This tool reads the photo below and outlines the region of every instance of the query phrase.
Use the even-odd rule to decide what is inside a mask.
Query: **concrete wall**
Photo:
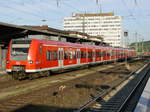
[[[2,49],[2,69],[4,70],[6,67],[6,59],[7,49]]]
[[[5,70],[6,64],[6,57],[7,49],[5,48],[4,50],[0,45],[0,70]]]

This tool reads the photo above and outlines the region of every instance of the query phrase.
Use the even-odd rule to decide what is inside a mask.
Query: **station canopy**
[[[21,38],[26,35],[30,35],[31,33],[31,35],[38,34],[50,35],[57,36],[63,36],[68,37],[68,35],[65,35],[67,34],[61,32],[61,30],[57,30],[53,31],[55,30],[50,31],[42,30],[37,29],[26,26],[22,26],[11,24],[0,22],[0,44],[4,44],[7,43],[12,39]]]
[[[72,43],[81,42],[89,42],[93,41],[94,42],[98,44],[96,45],[101,45],[99,44],[104,42],[99,42],[87,39],[80,38],[72,36],[69,35],[69,32],[48,27],[48,30],[38,29],[36,27],[30,26],[22,26],[11,24],[0,22],[0,45],[5,45],[6,47],[11,39],[23,38],[28,35],[43,35],[54,36],[63,37],[67,39],[67,42],[74,42]]]

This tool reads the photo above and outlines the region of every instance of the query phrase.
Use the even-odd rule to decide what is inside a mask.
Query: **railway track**
[[[56,83],[64,82],[65,81],[74,79],[80,77],[91,74],[97,72],[102,71],[106,69],[110,69],[112,68],[113,70],[115,66],[116,68],[116,64],[110,64],[112,65],[107,65],[106,67],[106,65],[90,68],[90,70],[86,69],[81,70],[77,71],[70,72],[64,73],[60,75],[50,76],[52,77],[46,77],[38,79],[32,80],[33,81],[29,80],[25,80],[21,81],[10,79],[5,81],[2,80],[4,79],[0,79],[3,81],[0,81],[0,100],[4,97],[8,98],[10,96],[14,96],[13,93],[16,93],[18,95],[23,93],[27,90],[33,90],[39,88],[39,89],[47,86]],[[119,63],[121,64],[117,65],[117,66],[121,66],[125,63]],[[21,89],[24,88],[24,90]],[[13,92],[14,91],[16,92]]]
[[[9,111],[14,110],[20,107],[20,106],[28,104],[35,100],[40,98],[41,97],[41,93],[39,93],[38,89],[37,92],[35,91],[29,95],[25,96],[27,95],[22,95],[20,98],[20,95],[18,99],[18,97],[15,97],[5,100],[0,101],[4,103],[1,103],[0,108],[1,111],[4,112],[9,110],[11,110]],[[62,92],[59,90],[59,88],[63,88],[62,84],[63,86],[64,84],[67,88],[66,87],[65,92],[70,89],[74,87],[77,88],[79,88],[83,85],[79,85],[81,84],[79,83],[72,85],[71,86],[69,82],[69,84],[64,83],[63,85],[62,83],[60,84],[51,85],[51,86],[55,86],[55,88],[53,88],[53,92],[52,92],[45,90],[41,90],[43,89],[39,90],[44,92],[42,93],[47,93],[52,95],[53,96],[57,95],[58,94]],[[111,72],[115,70],[118,71],[116,70],[120,69],[121,65],[118,69],[118,66],[117,68],[113,68],[109,69],[109,72]],[[80,79],[82,83],[83,81],[84,83],[85,79],[81,79]],[[85,80],[87,81],[87,82],[92,79],[89,79],[91,78]],[[111,86],[111,82],[108,81],[108,84],[109,82]],[[106,72],[105,74],[107,74]]]
[[[90,77],[89,79],[87,75],[87,78],[82,80],[81,77],[86,77],[84,75],[79,77],[78,77],[75,75],[73,75],[71,79],[70,77],[71,84],[70,82],[66,83],[66,81],[62,82],[57,81],[59,82],[57,84],[53,84],[48,86],[44,88],[42,88],[38,90],[30,91],[29,93],[19,94],[12,96],[9,98],[5,98],[7,99],[0,100],[0,112],[9,112],[16,109],[21,108],[26,105],[31,104],[39,99],[44,96],[46,98],[59,95],[65,91],[66,92],[73,88],[78,88],[79,86],[81,87],[81,85],[78,84],[80,83],[73,83],[76,82],[80,79],[83,82],[88,81],[86,82],[90,81]],[[109,70],[100,70],[93,68],[91,68],[91,71],[96,71],[98,73],[105,74],[105,76],[107,76],[106,74],[110,74],[111,72],[115,74],[114,71],[118,71],[120,73],[122,71],[119,71],[123,67],[120,65],[117,66],[119,67],[110,67]],[[128,76],[124,76],[124,77],[119,78],[113,81],[114,82],[108,81],[107,83],[109,86],[113,84],[111,83],[121,82],[123,80],[127,79]],[[102,89],[102,88],[97,87],[93,89],[100,89],[97,91],[102,92],[108,90],[105,88]],[[65,89],[62,92],[62,90],[64,87]],[[65,78],[63,79],[62,77],[62,80],[66,79]],[[48,88],[53,88],[53,90],[51,89]],[[65,77],[67,78],[69,77]],[[63,86],[64,85],[66,86]]]
[[[119,82],[115,82],[117,83],[113,85],[112,86],[109,90],[105,91],[104,92],[93,99],[89,101],[77,110],[76,112],[82,112],[86,111],[91,112],[131,112],[133,111],[140,96],[145,86],[148,79],[149,79],[150,73],[150,64],[141,71],[141,72],[128,82],[120,91],[107,101],[104,100],[104,98],[108,93],[109,92],[118,86],[123,81]],[[130,73],[133,75],[134,72]]]
[[[0,74],[0,93],[2,89],[13,87],[19,85],[26,84],[31,82],[35,82],[39,80],[51,79],[50,78],[52,77],[54,76],[46,77],[42,77],[38,79],[32,80],[32,81],[27,79],[25,80],[20,80],[22,81],[12,79],[11,76],[10,76],[6,74]],[[98,70],[108,69],[118,65],[119,66],[125,63],[114,63],[116,64],[102,65],[101,65],[97,67],[91,67],[90,70],[92,71],[93,69],[94,73],[97,69]],[[83,73],[84,72],[88,71],[88,69],[84,69],[82,70],[77,70],[75,74]],[[73,72],[65,73],[60,74],[63,75],[64,74],[65,75],[69,75],[74,73],[74,70]]]

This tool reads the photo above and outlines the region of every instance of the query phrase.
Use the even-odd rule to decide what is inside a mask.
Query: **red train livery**
[[[14,74],[19,74],[14,77],[17,78],[20,76],[26,76],[24,75],[19,75],[25,73],[29,76],[32,75],[27,73],[30,73],[46,71],[54,71],[62,69],[66,69],[89,64],[101,63],[101,62],[117,60],[127,58],[135,57],[136,55],[135,51],[130,49],[115,48],[111,47],[106,47],[90,45],[85,45],[73,43],[65,42],[59,42],[42,40],[34,39],[15,39],[11,41],[9,45],[6,61],[7,61],[6,68],[6,72]]]
[[[150,52],[145,52],[141,55],[146,56],[150,56]]]

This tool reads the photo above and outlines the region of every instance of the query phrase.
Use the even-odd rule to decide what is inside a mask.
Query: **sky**
[[[128,31],[129,33],[128,39],[129,43],[136,41],[140,41],[144,40],[145,41],[150,40],[150,6],[149,8],[150,1],[148,0],[0,0],[0,22],[4,22],[12,24],[23,25],[41,25],[46,24],[50,27],[60,29],[64,30],[63,29],[63,21],[64,17],[68,17],[72,15],[74,13],[99,13],[100,11],[100,7],[101,5],[102,12],[114,12],[115,14],[123,17],[123,25],[124,31]],[[137,35],[138,39],[135,38],[135,32],[137,32]]]

